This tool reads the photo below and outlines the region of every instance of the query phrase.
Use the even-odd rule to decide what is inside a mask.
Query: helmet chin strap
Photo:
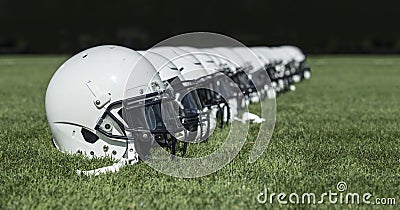
[[[258,115],[248,112],[244,112],[242,116],[242,118],[235,117],[234,119],[243,123],[245,123],[249,121],[249,122],[257,124],[261,124],[261,123],[265,122],[265,119],[258,116]]]
[[[113,165],[96,169],[85,171],[79,170],[79,169],[75,172],[79,175],[93,176],[97,176],[101,174],[112,173],[118,172],[120,168],[121,168],[127,165],[132,165],[136,164],[139,160],[138,154],[135,149],[133,142],[135,141],[131,140],[128,140],[127,142],[127,146],[126,157],[121,158],[118,162],[113,164]]]
[[[127,158],[123,158],[111,166],[104,167],[96,169],[85,171],[78,170],[76,171],[78,175],[83,175],[81,174],[88,176],[97,176],[101,174],[110,173],[108,172],[114,173],[119,171],[119,169],[127,165],[128,165],[129,161]]]

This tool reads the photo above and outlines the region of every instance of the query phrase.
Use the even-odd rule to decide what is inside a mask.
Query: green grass
[[[400,117],[400,56],[334,56],[312,57],[308,60],[314,70],[312,79],[299,84],[296,91],[279,96],[277,100],[277,121],[272,140],[267,150],[259,160],[251,165],[247,162],[252,143],[247,143],[236,159],[223,169],[209,176],[193,179],[174,178],[161,174],[143,163],[123,168],[119,173],[104,175],[92,178],[80,177],[75,174],[76,169],[87,169],[109,165],[111,161],[104,159],[91,161],[81,157],[63,154],[53,148],[44,110],[44,99],[47,83],[56,69],[67,57],[50,56],[1,56],[0,61],[0,209],[63,208],[73,209],[102,208],[167,208],[171,209],[218,208],[279,208],[280,204],[257,204],[256,196],[266,188],[271,192],[298,193],[312,192],[319,195],[330,190],[336,191],[336,184],[340,181],[346,182],[348,186],[347,192],[370,193],[375,197],[395,197],[400,203],[400,134],[399,129]],[[282,205],[294,208],[308,208],[312,207],[325,208],[381,208],[382,206],[327,204],[322,205]],[[252,132],[247,141],[254,141],[256,135]],[[201,149],[207,151],[207,146],[201,144]]]

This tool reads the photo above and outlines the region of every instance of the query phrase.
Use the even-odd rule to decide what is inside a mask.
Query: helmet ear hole
[[[99,138],[97,135],[90,131],[84,128],[82,128],[81,131],[83,138],[84,136],[85,141],[92,144],[96,142]]]

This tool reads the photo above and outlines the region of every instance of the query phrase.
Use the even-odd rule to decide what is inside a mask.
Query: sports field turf
[[[89,169],[110,165],[110,160],[89,160],[82,157],[63,154],[53,148],[44,110],[44,97],[48,82],[55,70],[68,57],[52,56],[0,56],[0,209],[44,208],[48,209],[127,208],[166,208],[170,209],[219,208],[264,208],[279,207],[278,202],[262,204],[257,203],[257,195],[267,187],[271,193],[316,193],[318,201],[322,193],[330,191],[337,192],[336,186],[339,181],[347,182],[347,192],[372,194],[370,201],[374,202],[376,198],[396,198],[397,205],[384,206],[395,209],[400,203],[400,56],[312,56],[308,61],[314,71],[311,80],[300,83],[296,91],[280,95],[277,99],[277,120],[272,140],[267,150],[259,160],[251,165],[247,163],[254,135],[248,137],[248,142],[236,159],[223,169],[209,176],[193,179],[183,179],[170,177],[157,172],[143,163],[123,168],[119,173],[103,175],[91,178],[80,177],[75,174],[76,169]],[[341,209],[350,207],[359,208],[383,208],[378,205],[360,205],[330,204],[327,199],[324,204],[281,205],[294,208],[308,208],[312,207]],[[203,150],[207,150],[207,146],[202,145]]]

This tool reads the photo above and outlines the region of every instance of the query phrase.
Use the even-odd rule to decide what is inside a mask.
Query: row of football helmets
[[[186,155],[188,144],[206,142],[214,131],[228,127],[231,122],[237,120],[252,120],[257,123],[261,123],[263,119],[254,114],[242,111],[251,103],[256,103],[269,98],[274,98],[283,92],[295,89],[294,84],[311,77],[311,72],[306,62],[306,57],[299,48],[292,46],[270,47],[233,47],[197,48],[185,46],[179,47],[166,46],[153,48],[146,51],[135,51],[121,46],[98,46],[79,53],[62,64],[53,76],[48,86],[46,97],[46,112],[55,147],[64,152],[84,154],[89,157],[111,157],[120,161],[114,166],[84,173],[93,174],[116,170],[122,165],[135,163],[140,159],[151,158],[150,154],[153,148],[158,147],[168,151],[173,157]]]

